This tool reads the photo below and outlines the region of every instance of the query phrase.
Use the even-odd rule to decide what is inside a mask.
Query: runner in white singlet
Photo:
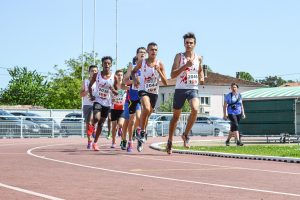
[[[111,97],[110,93],[113,92],[114,94],[118,94],[118,93],[113,87],[114,76],[111,72],[110,70],[112,63],[112,59],[110,56],[106,56],[101,59],[102,63],[102,66],[103,70],[94,75],[90,82],[89,87],[89,93],[91,97],[91,100],[95,100],[93,107],[94,113],[94,118],[93,122],[94,126],[97,122],[97,126],[96,135],[94,139],[94,142],[92,146],[95,151],[99,151],[99,148],[97,144],[98,139],[102,131],[102,128],[105,121],[108,116],[111,104]],[[96,84],[96,88],[97,92],[96,96],[93,96],[92,91],[92,86],[95,82]]]
[[[182,137],[184,143],[184,147],[189,148],[189,137],[188,135],[196,119],[199,108],[199,104],[198,91],[199,84],[204,85],[204,76],[202,68],[202,57],[198,56],[194,53],[194,49],[196,44],[196,36],[192,33],[188,33],[183,36],[184,40],[185,52],[183,53],[178,53],[175,57],[171,73],[171,79],[176,78],[176,83],[173,104],[173,117],[170,122],[169,129],[169,136],[166,150],[168,154],[172,154],[172,147],[173,135],[179,119],[183,105],[187,99],[190,105],[191,112],[188,118],[186,127]]]
[[[83,117],[85,121],[86,125],[86,130],[88,142],[87,147],[87,149],[91,149],[92,145],[92,140],[91,135],[92,135],[94,130],[93,127],[92,123],[93,117],[93,101],[91,101],[88,90],[88,88],[90,81],[92,78],[94,74],[98,73],[98,68],[96,65],[92,65],[90,66],[89,67],[89,79],[84,80],[82,84],[81,92],[80,93],[81,97],[83,97]],[[96,88],[96,84],[93,84],[92,87],[92,93],[95,94]]]
[[[158,48],[156,43],[149,43],[147,47],[148,58],[141,61],[137,63],[137,66],[133,69],[131,74],[133,78],[134,85],[139,86],[139,92],[138,92],[142,105],[142,111],[140,121],[140,130],[137,136],[138,141],[137,150],[140,151],[142,150],[142,145],[146,139],[146,130],[148,119],[154,108],[158,97],[159,85],[159,78],[165,86],[167,84],[167,80],[163,63],[156,59]],[[140,82],[136,79],[135,74],[140,69],[141,71]]]

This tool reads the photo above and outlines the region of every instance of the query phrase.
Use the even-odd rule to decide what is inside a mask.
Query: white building
[[[205,79],[205,85],[199,85],[199,94],[200,106],[199,104],[200,109],[199,110],[201,114],[208,114],[212,116],[223,117],[223,111],[224,95],[231,91],[230,87],[231,83],[236,82],[239,86],[239,92],[243,92],[254,89],[259,88],[265,86],[259,83],[247,81],[240,79],[224,75],[218,74],[219,73],[208,72],[208,76]],[[160,82],[160,90],[158,98],[157,107],[158,112],[159,110],[159,106],[168,100],[168,99],[173,97],[175,90],[176,79],[168,79],[168,86],[163,86]]]

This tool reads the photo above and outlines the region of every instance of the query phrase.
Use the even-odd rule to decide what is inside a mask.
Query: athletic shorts
[[[158,98],[158,95],[156,94],[149,93],[143,90],[142,90],[138,92],[139,96],[139,97],[141,100],[143,96],[148,96],[150,100],[150,102],[152,109],[154,109]]]
[[[128,106],[129,112],[129,114],[134,114],[137,110],[141,110],[140,100],[129,100]]]
[[[91,115],[93,111],[93,106],[91,105],[84,105],[83,108],[83,117],[85,122],[89,121]]]
[[[97,102],[94,102],[93,109],[94,113],[101,112],[101,118],[107,118],[108,116],[109,111],[110,113],[110,107],[108,107],[104,106]]]
[[[125,118],[124,115],[124,110],[119,110],[111,109],[111,121],[116,121],[120,118]]]
[[[173,109],[182,109],[183,106],[186,100],[188,100],[188,101],[194,98],[197,98],[198,96],[198,90],[194,89],[175,89],[173,104]]]

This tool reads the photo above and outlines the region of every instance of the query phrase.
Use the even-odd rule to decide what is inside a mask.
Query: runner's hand
[[[95,100],[95,96],[91,95],[90,96],[90,100],[93,101]]]
[[[190,57],[187,57],[186,68],[188,68],[192,66],[193,66],[193,62]]]
[[[204,81],[200,81],[200,85],[204,85]]]

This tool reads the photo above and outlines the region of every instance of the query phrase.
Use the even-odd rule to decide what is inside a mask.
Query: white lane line
[[[47,195],[40,193],[35,192],[28,190],[17,187],[12,186],[1,183],[0,182],[0,187],[2,187],[13,190],[21,192],[35,196],[41,197],[46,199],[53,200],[63,200],[63,199]]]
[[[232,186],[230,185],[216,184],[204,182],[195,181],[180,179],[164,177],[141,174],[131,172],[115,170],[97,167],[90,166],[66,161],[53,159],[42,156],[37,155],[32,153],[32,151],[37,149],[61,145],[66,145],[64,144],[54,144],[56,145],[51,145],[41,146],[29,149],[26,153],[37,158],[60,163],[86,168],[98,170],[115,173],[143,177],[162,180],[174,181],[179,182],[196,184],[209,186],[225,188],[241,190],[257,192],[272,194],[279,195],[291,196],[300,197],[300,194],[289,193],[266,190],[251,188]]]
[[[254,168],[235,167],[233,166],[219,165],[207,164],[197,163],[185,161],[179,161],[164,159],[151,158],[147,157],[143,157],[132,155],[121,155],[127,157],[142,159],[151,160],[166,162],[171,162],[175,163],[188,164],[204,166],[219,167],[225,168],[229,168],[241,170],[256,171],[262,172],[275,173],[281,174],[296,175],[300,175],[300,173],[294,172],[277,171],[275,170],[266,170]]]

